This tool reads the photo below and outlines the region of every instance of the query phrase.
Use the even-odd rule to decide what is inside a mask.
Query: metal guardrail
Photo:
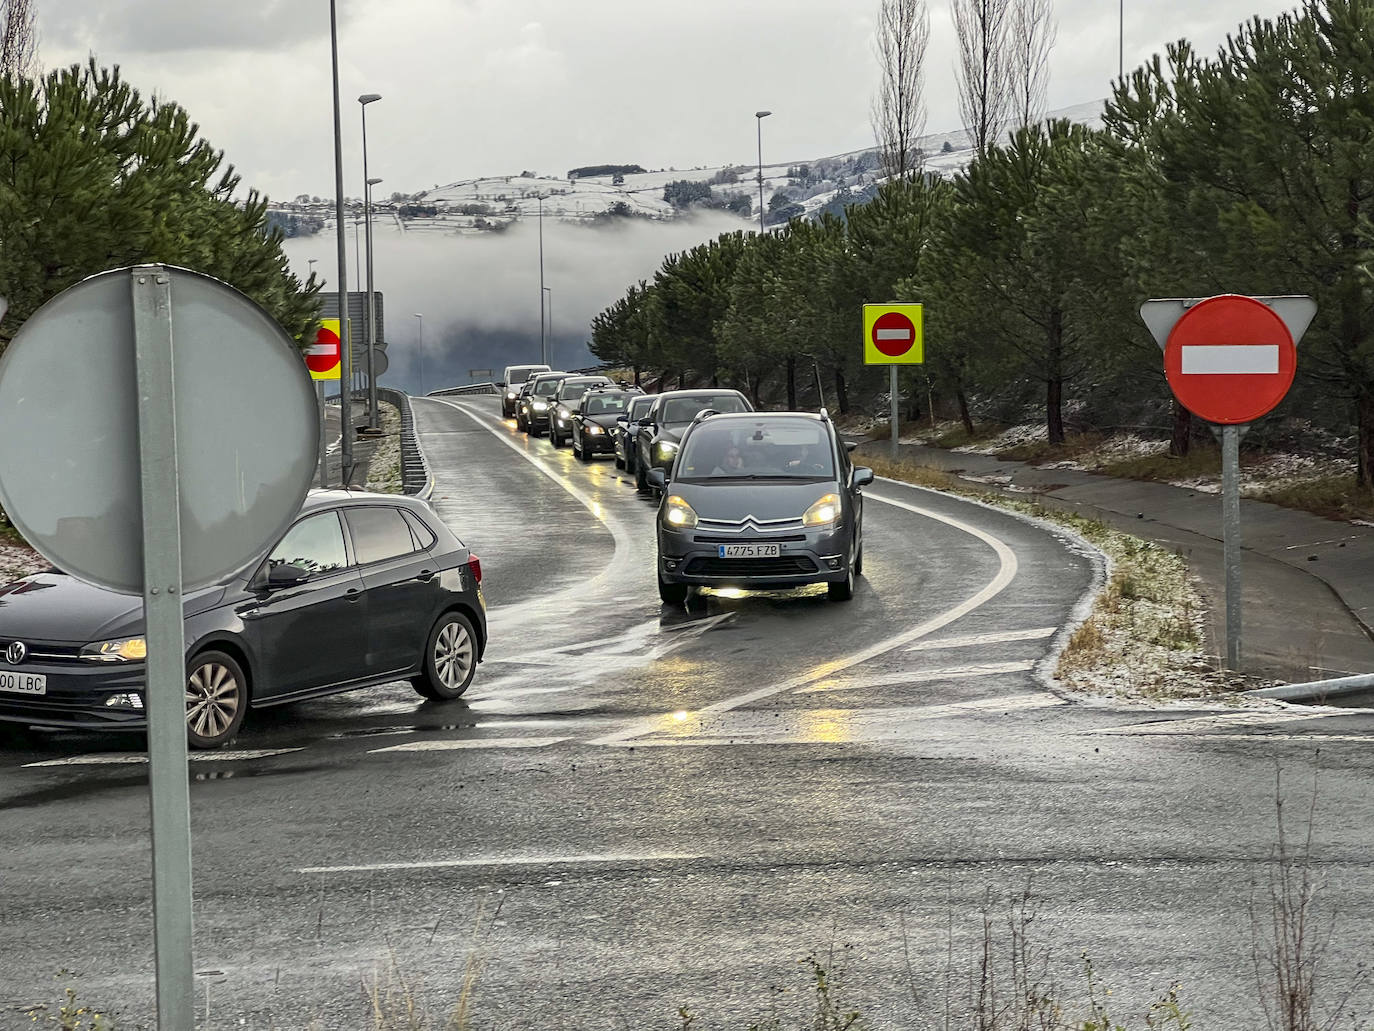
[[[1318,701],[1374,690],[1374,673],[1295,684],[1290,684],[1244,692],[1249,696],[1297,703]]]
[[[434,480],[414,429],[413,414],[409,396],[395,388],[378,387],[377,393],[380,400],[385,400],[397,407],[401,415],[401,454],[403,490],[405,494],[427,500],[433,494]]]
[[[470,395],[494,395],[499,394],[499,390],[494,383],[479,383],[430,391],[426,396],[436,397]]]

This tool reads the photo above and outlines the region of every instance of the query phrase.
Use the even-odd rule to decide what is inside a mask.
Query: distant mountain
[[[572,169],[568,176],[541,176],[531,171],[459,181],[388,200],[374,199],[375,216],[406,232],[457,234],[499,233],[522,219],[544,216],[565,222],[595,225],[626,218],[668,221],[689,216],[694,208],[706,206],[736,212],[742,228],[758,224],[759,169],[753,165],[634,171],[642,166],[610,164]],[[876,147],[826,157],[763,166],[763,198],[767,222],[777,224],[799,215],[813,216],[869,197],[881,181]],[[921,140],[928,170],[949,177],[972,161],[973,151],[967,133],[962,130],[928,135]],[[297,203],[273,205],[283,220],[296,215],[298,225],[333,231],[333,202],[298,198]],[[1094,101],[1053,112],[1048,115],[1100,128],[1105,101]],[[668,191],[677,203],[665,199],[665,191],[673,184],[684,184]],[[356,218],[361,203],[350,203],[350,209]]]

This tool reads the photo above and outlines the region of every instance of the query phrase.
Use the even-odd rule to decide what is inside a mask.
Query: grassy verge
[[[379,400],[379,423],[383,435],[377,439],[373,453],[369,462],[366,489],[386,493],[403,493],[403,482],[400,445],[401,415],[395,405]]]
[[[1117,531],[1098,521],[1050,509],[1036,503],[973,488],[945,473],[912,463],[868,455],[865,459],[880,475],[973,499],[1066,527],[1103,552],[1111,563],[1108,580],[1083,624],[1076,630],[1061,655],[1054,675],[1061,687],[1074,692],[1145,701],[1224,696],[1253,685],[1221,672],[1202,652],[1204,607],[1182,556],[1148,541]]]

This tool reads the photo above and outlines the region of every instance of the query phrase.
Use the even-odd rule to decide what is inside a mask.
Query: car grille
[[[727,537],[705,536],[698,535],[694,537],[694,541],[698,543],[733,544],[740,544],[741,540],[737,537]],[[759,539],[768,543],[795,542],[805,542],[807,539],[805,535],[786,535],[782,536],[771,536]]]
[[[732,533],[753,530],[768,532],[800,529],[804,526],[802,519],[797,517],[775,520],[760,520],[750,515],[740,520],[720,520],[701,518],[698,524],[701,529],[711,531]]]
[[[800,575],[815,572],[817,567],[810,558],[803,556],[786,556],[776,558],[728,559],[709,557],[692,558],[687,564],[684,572],[689,575],[714,576],[751,576],[756,577]]]
[[[82,661],[79,656],[80,647],[75,645],[41,642],[22,639],[26,647],[27,653],[23,664],[35,662],[55,664],[75,664]],[[0,664],[5,663],[4,653],[15,638],[0,639]]]

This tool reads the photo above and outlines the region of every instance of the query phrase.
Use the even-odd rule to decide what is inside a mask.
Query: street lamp
[[[546,286],[541,289],[547,297],[547,325],[548,329],[547,336],[551,346],[552,338],[552,288]]]
[[[367,293],[366,318],[367,373],[368,381],[369,429],[376,430],[379,424],[375,377],[375,323],[371,210],[371,186],[382,180],[368,178],[366,123],[366,106],[381,99],[380,94],[368,93],[359,96],[362,125],[362,139],[363,171],[365,183],[364,210],[366,243],[366,289]]]
[[[424,396],[423,334],[423,313],[414,313],[413,315],[418,321],[417,325],[418,341],[417,351],[419,362],[420,396]]]
[[[338,274],[337,287],[337,301],[341,325],[346,325],[348,313],[343,167],[337,24],[337,0],[329,0],[332,77],[335,163],[335,208]],[[353,465],[353,434],[351,404],[352,360],[351,343],[343,348],[340,382],[341,446],[341,482],[344,487],[349,486]],[[174,1026],[174,1022],[169,1022],[166,1026]]]
[[[313,266],[317,263],[318,259],[313,259],[308,259],[308,278],[313,277],[314,273],[313,270]]]
[[[764,231],[764,194],[762,166],[761,125],[762,119],[771,115],[771,111],[764,110],[755,112],[758,135],[758,176],[759,198],[759,219],[761,236]]]
[[[537,196],[538,204],[540,286],[541,290],[540,300],[541,304],[541,363],[549,365],[547,338],[545,332],[544,263],[543,248],[542,217],[542,203],[544,198],[542,194]]]

